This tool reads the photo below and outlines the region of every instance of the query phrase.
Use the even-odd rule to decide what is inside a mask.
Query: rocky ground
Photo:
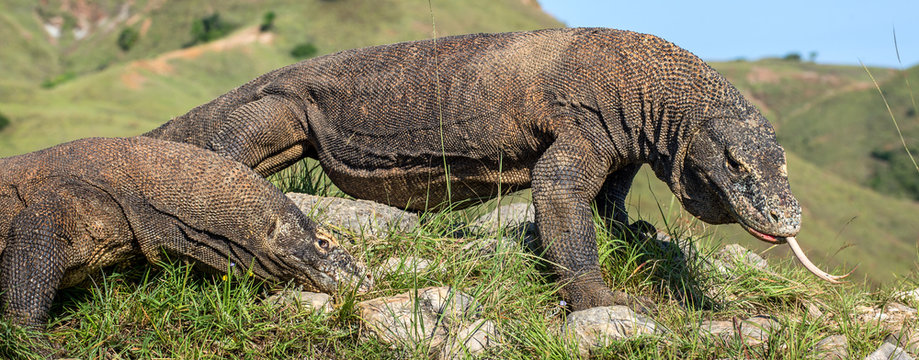
[[[453,359],[482,354],[507,342],[501,325],[483,312],[475,297],[455,288],[442,286],[409,289],[403,293],[361,301],[356,304],[365,331],[363,336],[373,337],[395,347],[426,347],[432,359]],[[770,336],[791,329],[786,313],[784,324],[773,315],[748,309],[749,316],[703,319],[682,329],[659,323],[655,314],[639,315],[624,306],[609,306],[568,313],[559,311],[557,325],[550,333],[575,340],[579,356],[589,356],[610,343],[651,336],[664,345],[679,337],[694,336],[706,338],[710,341],[729,343],[740,341],[745,347],[784,346],[770,341]],[[288,194],[304,211],[325,224],[346,234],[384,238],[396,232],[409,232],[423,224],[417,215],[376,203],[335,198],[324,198],[301,194]],[[877,327],[887,335],[865,359],[914,359],[919,351],[919,331],[916,308],[906,305],[919,303],[919,289],[893,294],[894,300],[880,306],[854,305],[848,315],[857,322]],[[471,237],[461,250],[466,256],[481,256],[507,246],[534,247],[537,239],[532,206],[518,203],[504,206],[467,224],[461,232]],[[711,254],[700,254],[692,244],[675,242],[665,233],[659,232],[650,240],[663,249],[674,252],[681,261],[702,264],[702,271],[727,282],[742,281],[743,273],[752,269],[777,276],[763,257],[736,244],[728,245]],[[845,329],[823,329],[825,336],[805,352],[809,357],[823,359],[851,359]],[[403,273],[439,271],[436,260],[410,256],[396,256],[383,261],[373,270],[377,278]],[[333,312],[328,295],[287,291],[265,299],[284,307]],[[800,325],[816,319],[835,318],[831,308],[818,299],[806,300],[801,301],[800,314],[792,315]],[[707,288],[703,295],[717,303],[730,303],[739,301],[738,294]]]

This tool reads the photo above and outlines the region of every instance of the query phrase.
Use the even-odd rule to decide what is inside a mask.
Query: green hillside
[[[369,45],[426,38],[432,35],[432,10],[438,35],[478,32],[498,32],[562,26],[535,6],[516,1],[477,0],[468,2],[432,1],[432,8],[425,2],[387,1],[368,2],[332,1],[136,1],[125,7],[116,2],[92,2],[81,8],[83,2],[49,1],[37,6],[27,0],[6,4],[0,16],[0,34],[11,40],[0,55],[4,76],[0,77],[0,113],[9,119],[10,125],[0,131],[0,157],[31,151],[57,143],[87,136],[126,136],[145,131],[262,73],[298,60],[289,54],[298,44],[313,44],[320,54]],[[236,30],[227,37],[208,44],[182,49],[191,41],[194,23],[214,14]],[[125,52],[118,47],[117,37],[125,28],[137,28],[141,35],[133,47]],[[96,19],[99,24],[90,35],[80,40],[73,39],[73,27],[85,18]],[[64,18],[60,39],[51,38],[41,26],[57,17]],[[257,29],[268,11],[276,14],[270,31],[260,34]],[[41,84],[64,74],[74,77],[47,90]]]
[[[41,2],[15,1],[0,3],[0,34],[4,39],[4,51],[0,52],[0,156],[19,154],[77,138],[96,136],[131,136],[146,131],[269,70],[298,61],[289,53],[297,45],[312,44],[320,54],[369,45],[425,38],[432,36],[432,9],[438,35],[521,30],[562,26],[530,2],[515,0],[433,1],[431,10],[426,3],[390,0],[374,2],[335,0],[297,1],[189,1],[137,0],[126,6],[117,1],[45,1]],[[916,269],[918,227],[909,218],[919,210],[919,203],[904,199],[910,187],[897,185],[909,176],[910,167],[904,166],[898,140],[883,105],[863,69],[852,66],[832,66],[777,60],[713,63],[764,111],[777,128],[780,141],[788,149],[792,186],[805,208],[805,224],[800,240],[816,261],[834,266],[861,264],[857,273],[876,285]],[[667,188],[643,172],[633,188],[633,204],[643,217],[662,226],[666,220],[696,232],[715,232],[729,242],[755,242],[736,226],[703,227],[688,216],[677,216],[679,207]],[[882,83],[911,143],[917,145],[917,118],[899,73],[888,69],[871,69]],[[193,46],[195,24],[216,15],[230,33],[225,37]],[[129,28],[139,35],[128,51],[119,46],[119,37]],[[61,37],[51,38],[43,27],[59,23]],[[269,11],[276,15],[268,31],[258,31]],[[88,20],[86,35],[78,39],[73,30]],[[913,84],[919,84],[919,69],[909,71]],[[881,195],[868,189],[872,186],[889,194]],[[782,247],[768,251],[782,257]],[[662,219],[658,204],[668,211]]]
[[[40,81],[68,71],[78,74],[90,73],[130,60],[143,59],[187,46],[194,40],[192,32],[196,22],[215,14],[230,29],[261,25],[265,14],[271,11],[276,15],[270,30],[277,36],[273,43],[279,54],[286,54],[294,45],[304,42],[312,42],[324,53],[376,44],[431,37],[431,11],[435,15],[438,34],[442,35],[481,31],[505,31],[562,26],[559,22],[542,12],[538,6],[519,1],[496,1],[478,0],[459,2],[436,0],[431,2],[433,9],[429,9],[428,2],[392,0],[364,1],[324,0],[302,1],[269,0],[265,1],[231,0],[139,0],[133,1],[103,0],[91,1],[59,0],[41,1],[11,0],[0,4],[0,35],[4,35],[5,50],[0,55],[5,70],[19,78]],[[125,29],[136,29],[141,35],[134,45],[126,52],[117,46],[118,38]],[[44,28],[55,28],[60,35],[54,38]],[[81,39],[76,33],[85,33]]]

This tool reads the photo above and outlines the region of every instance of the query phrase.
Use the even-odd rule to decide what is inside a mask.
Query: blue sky
[[[756,59],[769,56],[783,56],[791,52],[798,52],[806,59],[815,51],[817,63],[846,64],[858,64],[859,59],[866,64],[899,68],[893,37],[895,27],[900,57],[904,67],[919,64],[919,0],[885,0],[831,1],[825,0],[709,1],[609,0],[538,0],[544,10],[570,26],[597,26],[624,29],[653,34],[663,37],[707,60]]]

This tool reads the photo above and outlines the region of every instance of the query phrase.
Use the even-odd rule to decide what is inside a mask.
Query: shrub
[[[273,11],[268,11],[263,15],[262,22],[259,28],[261,32],[271,31],[274,27],[274,20],[276,16]]]
[[[915,200],[919,200],[919,176],[916,176],[916,170],[911,160],[907,154],[902,148],[898,149],[892,150],[872,150],[870,154],[872,158],[879,162],[874,165],[873,173],[868,182],[869,186],[876,191],[897,196],[906,196]]]
[[[787,54],[783,57],[783,60],[789,61],[800,62],[802,58],[800,54],[796,52],[792,52]]]
[[[132,48],[139,38],[139,32],[134,29],[129,27],[122,30],[118,37],[117,42],[118,45],[121,50],[127,52]]]
[[[226,35],[235,28],[235,26],[222,20],[217,12],[193,22],[191,30],[192,39],[186,46],[196,45],[195,44],[208,42],[222,37]]]
[[[8,126],[10,122],[8,116],[7,118],[4,114],[0,113],[0,130],[1,130]]]
[[[52,88],[60,84],[71,80],[77,77],[74,72],[66,72],[46,80],[41,84],[42,87],[47,89]]]
[[[291,50],[290,54],[294,57],[298,59],[304,59],[309,58],[314,56],[318,53],[318,49],[315,45],[310,42],[302,43],[297,45]]]

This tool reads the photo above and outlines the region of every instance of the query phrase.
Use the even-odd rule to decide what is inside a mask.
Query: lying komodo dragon
[[[6,317],[14,322],[34,327],[43,323],[57,289],[74,285],[100,268],[142,256],[152,261],[160,260],[164,256],[190,260],[205,270],[225,272],[229,269],[247,269],[259,278],[274,281],[293,281],[315,291],[336,292],[341,284],[359,285],[359,291],[366,291],[372,285],[363,266],[337,244],[333,237],[310,220],[281,192],[242,164],[194,146],[140,137],[132,139],[84,139],[23,155],[0,159],[0,239],[0,296]],[[228,261],[240,265],[231,268]]]
[[[574,310],[629,301],[625,294],[611,291],[601,278],[591,206],[594,201],[601,216],[626,225],[625,196],[640,165],[647,162],[679,198],[686,209],[705,222],[716,224],[737,222],[758,238],[770,242],[789,241],[801,256],[793,237],[800,229],[801,208],[788,187],[785,154],[767,120],[723,77],[693,54],[655,36],[593,27],[515,33],[466,35],[351,50],[307,60],[267,73],[151,131],[144,136],[195,144],[240,161],[266,176],[304,157],[317,158],[333,183],[348,195],[410,209],[434,208],[448,201],[495,197],[500,189],[506,192],[532,187],[537,223],[546,252],[563,284],[561,295]],[[810,268],[832,282],[838,279],[816,269],[801,255]]]

